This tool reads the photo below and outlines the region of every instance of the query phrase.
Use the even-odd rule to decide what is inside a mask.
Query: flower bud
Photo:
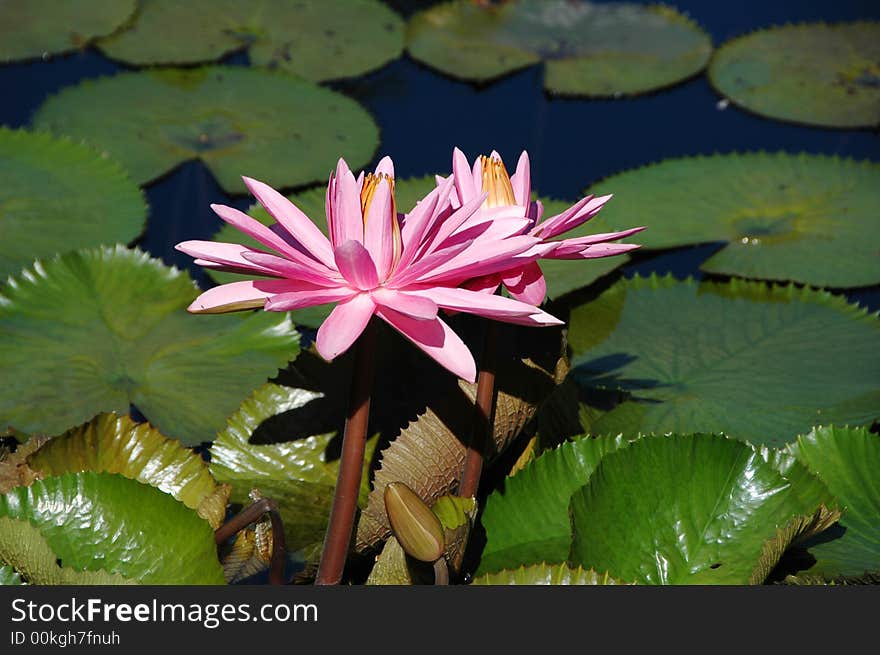
[[[417,494],[402,482],[392,482],[385,487],[384,502],[391,527],[398,541],[406,553],[417,560],[433,563],[443,555],[445,547],[444,531],[439,519]]]

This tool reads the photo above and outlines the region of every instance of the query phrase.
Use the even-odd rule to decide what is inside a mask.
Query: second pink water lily
[[[406,216],[398,214],[395,201],[393,162],[386,156],[372,174],[356,178],[342,158],[327,186],[326,212],[329,240],[299,208],[267,184],[245,177],[244,183],[277,222],[270,227],[229,206],[211,205],[220,218],[262,244],[266,250],[230,243],[188,240],[175,247],[196,258],[196,263],[208,268],[245,273],[264,277],[223,284],[201,294],[188,309],[195,313],[217,313],[263,307],[270,311],[287,311],[322,304],[337,303],[317,332],[316,348],[329,361],[348,350],[375,314],[447,369],[470,382],[476,378],[475,360],[464,343],[438,315],[439,308],[475,314],[501,321],[534,326],[556,325],[561,321],[528,303],[457,287],[463,281],[529,264],[549,250],[538,237],[523,233],[528,220],[515,212],[495,222],[472,221],[488,194],[482,193],[451,206],[454,181],[451,177],[437,186]]]

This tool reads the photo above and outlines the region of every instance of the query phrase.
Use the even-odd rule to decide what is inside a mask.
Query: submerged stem
[[[498,336],[497,323],[492,320],[488,320],[485,327],[482,352],[478,376],[474,415],[470,440],[467,448],[463,470],[457,495],[464,497],[476,497],[482,471],[484,457],[491,441],[494,409],[494,400],[496,365],[496,349]]]
[[[351,541],[363,468],[371,397],[375,368],[376,324],[375,319],[371,319],[358,341],[356,347],[353,375],[336,487],[315,584],[322,585],[335,585],[341,581]]]

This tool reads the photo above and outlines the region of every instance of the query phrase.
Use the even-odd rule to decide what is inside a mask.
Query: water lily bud
[[[384,502],[391,527],[399,543],[407,554],[420,561],[432,562],[442,557],[445,547],[444,531],[439,519],[416,493],[405,484],[394,481],[386,486],[384,494]]]

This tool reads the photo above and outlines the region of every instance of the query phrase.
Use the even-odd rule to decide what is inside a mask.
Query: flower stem
[[[363,469],[371,395],[375,371],[376,321],[373,317],[360,337],[356,346],[353,376],[350,392],[348,413],[344,431],[341,457],[334,497],[315,585],[336,585],[341,581],[351,541]]]
[[[278,585],[284,584],[284,569],[286,554],[286,547],[283,526],[276,502],[268,498],[260,498],[231,518],[215,531],[215,543],[221,544],[238,532],[268,513],[270,517],[272,536],[272,548],[269,575],[269,584]]]
[[[498,337],[497,322],[488,319],[485,327],[482,352],[478,375],[474,417],[470,440],[467,448],[463,470],[457,495],[464,497],[476,497],[482,471],[484,456],[491,442],[494,407],[496,364],[496,349]]]

